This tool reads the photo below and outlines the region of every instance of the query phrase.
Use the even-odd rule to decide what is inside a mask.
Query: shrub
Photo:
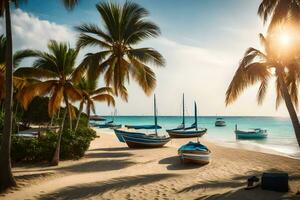
[[[51,161],[53,155],[56,147],[57,140],[58,134],[54,132],[48,132],[38,138],[25,138],[13,136],[12,139],[12,146],[11,153],[13,162],[32,162]],[[96,137],[96,133],[94,130],[87,128],[81,128],[76,131],[65,130],[62,136],[61,147],[60,155],[61,159],[77,159],[81,158],[89,147],[91,141]]]

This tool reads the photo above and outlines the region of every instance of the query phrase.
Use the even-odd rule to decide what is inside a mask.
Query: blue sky
[[[257,86],[250,88],[231,106],[225,107],[224,100],[225,92],[236,69],[238,63],[246,49],[251,46],[259,48],[257,34],[264,31],[261,19],[257,15],[257,9],[261,0],[148,0],[136,0],[136,2],[150,11],[150,18],[160,26],[162,34],[159,38],[143,42],[140,46],[150,46],[160,51],[167,60],[167,68],[159,69],[154,68],[157,75],[157,86],[156,91],[160,115],[177,115],[180,111],[180,97],[185,91],[187,100],[187,106],[192,114],[192,102],[196,99],[201,115],[275,115],[280,116],[287,115],[286,109],[282,105],[277,112],[275,106],[274,89],[271,84],[264,106],[256,106],[256,94]],[[73,27],[86,22],[101,25],[101,20],[94,6],[99,0],[82,0],[73,12],[66,11],[61,4],[60,0],[45,1],[41,0],[29,0],[27,4],[20,5],[20,9],[14,11],[15,48],[35,48],[44,50],[48,39],[66,40],[73,44],[76,40],[76,33]],[[130,97],[128,103],[117,100],[117,108],[120,115],[147,115],[152,113],[152,98],[145,96],[139,87],[132,80],[128,87]],[[97,105],[97,114],[108,114],[113,110],[103,105]],[[0,26],[0,32],[4,30]],[[125,2],[121,0],[117,2]]]

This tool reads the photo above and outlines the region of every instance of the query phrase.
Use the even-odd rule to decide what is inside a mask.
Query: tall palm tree
[[[101,50],[96,53],[91,53],[87,54],[81,66],[83,69],[89,67],[90,74],[97,76],[101,73],[105,73],[104,78],[107,86],[113,86],[115,94],[127,99],[126,81],[127,83],[131,77],[141,86],[145,93],[149,95],[155,87],[156,83],[155,74],[147,64],[154,64],[158,66],[164,66],[165,60],[159,52],[151,48],[139,48],[133,47],[148,38],[156,37],[160,34],[160,30],[158,26],[146,18],[149,14],[146,9],[133,2],[126,2],[122,5],[115,3],[102,2],[95,5],[105,25],[101,28],[93,24],[84,24],[75,28],[81,33],[77,43],[78,48],[83,48],[89,46],[96,46]]]
[[[108,87],[104,87],[96,88],[97,86],[97,81],[91,79],[87,79],[83,78],[82,79],[77,86],[77,88],[81,91],[82,97],[82,99],[79,106],[79,112],[76,123],[75,127],[75,131],[77,129],[79,122],[81,114],[83,110],[84,104],[86,107],[86,112],[89,120],[90,116],[90,112],[92,110],[94,114],[95,112],[95,101],[102,102],[106,102],[109,106],[111,103],[114,107],[115,105],[115,101],[113,96],[113,92],[112,88]]]
[[[6,95],[5,102],[5,112],[4,123],[1,146],[0,155],[0,191],[16,185],[16,182],[13,176],[11,168],[11,158],[10,154],[11,148],[12,121],[12,111],[13,91],[12,86],[13,88],[13,43],[11,25],[11,21],[10,2],[16,6],[21,2],[25,2],[28,0],[0,0],[0,18],[5,14],[6,35],[7,39],[6,54],[6,65],[7,69],[5,73],[6,73],[5,86]],[[68,10],[72,9],[78,2],[80,0],[62,0],[65,6]]]
[[[269,29],[270,31],[276,24],[284,22],[284,23],[288,22],[286,21],[295,22],[299,24],[300,16],[300,2],[297,0],[262,0],[258,10],[258,14],[263,20],[265,24],[270,18],[270,22]]]
[[[35,55],[36,59],[33,64],[33,68],[19,68],[15,73],[16,75],[21,76],[41,79],[41,81],[31,84],[23,89],[20,93],[21,98],[20,101],[24,108],[27,109],[29,104],[34,97],[49,95],[50,97],[48,108],[49,115],[53,116],[57,111],[63,101],[66,107],[66,111],[69,115],[69,119],[70,129],[72,129],[72,113],[69,101],[76,101],[81,99],[81,93],[73,86],[73,73],[75,70],[75,63],[78,53],[78,51],[69,47],[66,43],[59,43],[51,40],[48,45],[49,53],[45,52],[35,51]],[[55,155],[52,164],[57,165],[59,161],[59,156],[61,136],[62,134],[65,120],[63,117]]]
[[[274,48],[274,41],[272,40],[272,36],[265,37],[261,34],[260,36],[264,51],[259,50],[254,48],[250,48],[246,51],[244,56],[240,63],[238,68],[230,84],[226,93],[226,105],[233,103],[242,92],[248,87],[259,82],[260,86],[257,95],[257,100],[260,105],[263,101],[267,90],[268,82],[272,75],[276,77],[276,91],[277,95],[276,102],[276,109],[282,101],[283,98],[290,116],[298,143],[300,147],[300,124],[295,109],[298,105],[298,85],[300,78],[300,65],[299,60],[295,59],[293,55],[290,59],[283,59],[278,52],[277,48]]]

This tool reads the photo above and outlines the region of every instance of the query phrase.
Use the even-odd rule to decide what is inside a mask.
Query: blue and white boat
[[[207,147],[199,142],[190,142],[186,144],[181,146],[178,150],[178,154],[182,162],[191,162],[199,164],[207,164],[210,162],[210,158],[211,152]]]
[[[226,126],[226,123],[224,119],[219,117],[219,118],[216,119],[215,124],[216,127],[222,127]]]
[[[159,136],[157,130],[160,126],[158,126],[157,121],[157,120],[156,99],[154,94],[154,125],[136,126],[133,128],[129,129],[128,127],[125,129],[114,129],[114,131],[117,137],[120,142],[126,142],[127,146],[131,148],[153,148],[162,147],[172,139],[169,137],[163,136]],[[147,135],[146,130],[152,130],[154,129],[155,130],[154,134],[148,134]]]
[[[205,128],[198,128],[197,113],[197,106],[195,101],[194,106],[194,111],[195,121],[190,127],[186,127],[185,124],[185,110],[184,97],[184,93],[183,95],[183,108],[182,123],[179,127],[172,129],[170,129],[166,130],[172,139],[173,138],[185,138],[200,137],[204,135],[207,131],[207,129]]]
[[[257,128],[253,128],[246,130],[239,130],[237,129],[237,125],[235,126],[235,130],[236,138],[239,139],[263,139],[267,138],[268,134],[266,129]]]

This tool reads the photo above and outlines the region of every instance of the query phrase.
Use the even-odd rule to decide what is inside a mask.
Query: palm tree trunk
[[[81,115],[81,114],[83,110],[83,102],[81,102],[80,105],[80,107],[77,119],[75,127],[75,132],[77,130]]]
[[[61,140],[64,128],[64,125],[66,117],[68,110],[67,112],[67,108],[66,107],[62,121],[61,127],[59,132],[58,139],[54,155],[53,156],[51,163],[52,166],[57,166],[59,164],[60,156],[60,152]]]
[[[295,109],[293,104],[289,93],[288,90],[287,86],[284,79],[283,72],[284,74],[283,69],[279,69],[278,71],[278,75],[281,88],[281,92],[285,101],[286,106],[290,116],[294,130],[297,140],[299,146],[300,148],[300,125],[298,117]]]
[[[87,123],[87,127],[89,127],[90,123],[89,124],[90,116],[90,103],[88,100],[87,104],[87,108],[86,106],[87,110],[87,114],[88,118]]]
[[[7,44],[6,49],[6,55],[5,59],[6,65],[5,88],[5,92],[6,96],[5,101],[5,114],[3,131],[1,147],[0,156],[0,190],[6,189],[10,187],[16,186],[16,182],[13,176],[11,168],[11,145],[12,123],[12,109],[13,111],[12,104],[13,95],[12,80],[12,70],[13,64],[12,51],[13,53],[11,23],[10,8],[9,1],[7,0],[5,2],[5,9],[6,31]]]

